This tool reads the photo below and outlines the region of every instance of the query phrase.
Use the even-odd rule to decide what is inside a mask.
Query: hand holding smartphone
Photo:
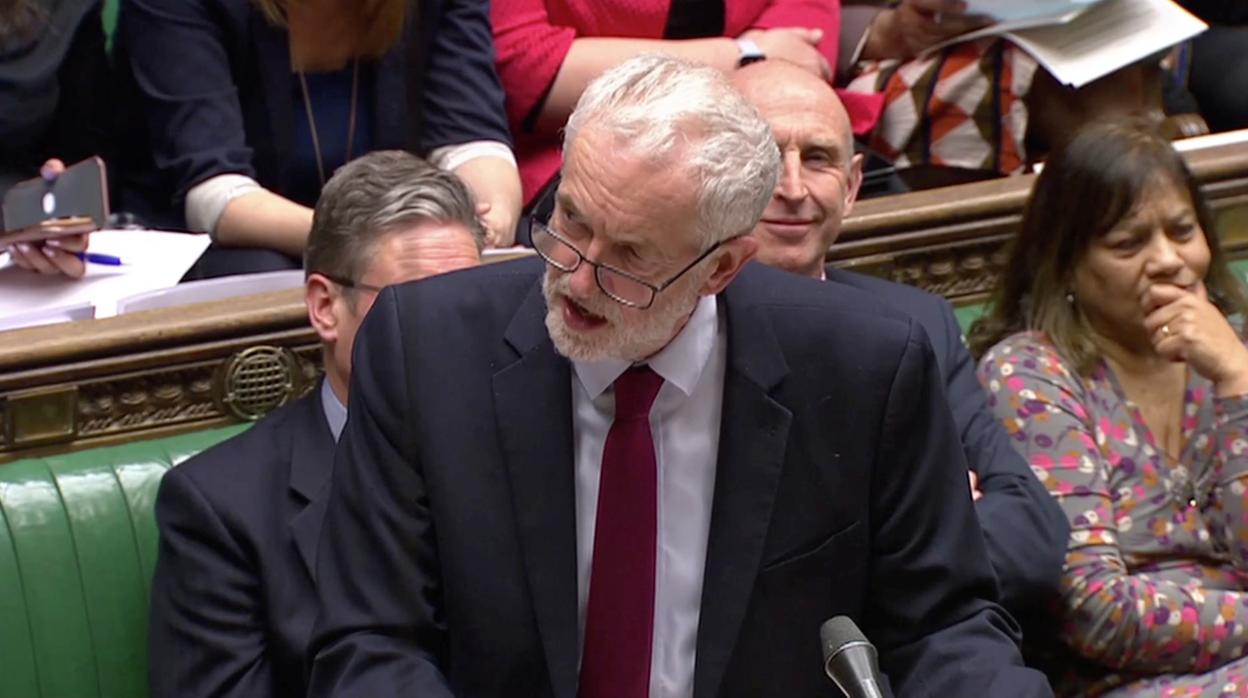
[[[102,227],[108,216],[107,187],[103,162],[98,158],[92,158],[67,168],[58,160],[49,160],[43,167],[43,177],[19,183],[4,196],[0,250],[7,249],[14,264],[22,268],[50,275],[63,275],[78,279],[84,274],[88,233]]]
[[[2,207],[3,232],[0,232],[0,245],[10,245],[17,242],[35,242],[66,235],[80,234],[103,228],[109,215],[106,172],[103,161],[97,157],[91,157],[67,168],[53,179],[35,178],[18,183],[5,194]],[[48,161],[51,165],[60,161]]]

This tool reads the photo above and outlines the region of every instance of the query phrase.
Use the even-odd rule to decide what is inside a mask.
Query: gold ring
[[[1162,325],[1161,331],[1163,336],[1167,337],[1171,336],[1171,331],[1168,325]]]

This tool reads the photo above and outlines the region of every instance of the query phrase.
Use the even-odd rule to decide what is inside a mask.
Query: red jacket
[[[558,171],[561,162],[559,133],[536,133],[523,124],[550,88],[574,39],[579,36],[662,39],[671,0],[493,0],[491,12],[497,55],[497,68],[506,93],[506,105],[527,204]],[[824,30],[819,51],[835,66],[838,49],[840,13],[839,0],[725,0],[725,36],[736,37],[748,30],[787,27],[812,27]],[[857,133],[872,126],[880,108],[869,99],[845,100]]]

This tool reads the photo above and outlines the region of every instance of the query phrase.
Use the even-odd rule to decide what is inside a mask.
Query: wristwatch
[[[738,67],[744,67],[753,63],[765,60],[766,56],[756,43],[748,39],[740,38],[735,40],[739,53]]]

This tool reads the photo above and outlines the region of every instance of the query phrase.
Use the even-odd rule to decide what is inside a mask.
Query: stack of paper
[[[1207,25],[1170,0],[968,0],[966,13],[995,18],[996,23],[931,48],[929,52],[952,44],[989,36],[1003,36],[1022,48],[1061,83],[1078,88],[1130,64],[1166,50],[1204,31]]]
[[[1068,22],[1101,0],[966,0],[964,10],[966,14],[981,16],[990,19],[994,22],[995,34],[1035,26],[1053,25]]]
[[[90,234],[89,251],[119,257],[123,266],[87,265],[87,275],[79,279],[43,275],[19,268],[9,262],[7,254],[0,256],[0,329],[80,319],[84,316],[106,317],[115,314],[117,299],[135,294],[176,285],[211,242],[206,235],[146,230],[105,230]]]

